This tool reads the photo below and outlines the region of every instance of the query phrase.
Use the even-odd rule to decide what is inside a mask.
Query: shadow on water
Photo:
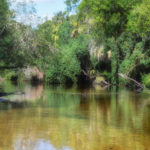
[[[0,92],[0,97],[11,95],[16,94],[14,93],[10,93]]]
[[[29,106],[27,102],[12,102],[7,99],[3,98],[1,99],[0,100],[0,111],[5,110],[18,109],[27,108]]]

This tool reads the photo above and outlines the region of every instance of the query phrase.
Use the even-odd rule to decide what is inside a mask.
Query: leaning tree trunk
[[[134,79],[127,76],[127,75],[120,73],[118,75],[123,78],[132,82],[138,87],[142,89],[144,88],[143,85]]]

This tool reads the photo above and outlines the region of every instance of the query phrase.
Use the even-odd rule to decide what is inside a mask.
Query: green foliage
[[[74,82],[76,81],[76,77],[78,74],[80,70],[78,69],[80,69],[80,65],[76,58],[73,54],[73,53],[66,52],[67,56],[65,58],[65,56],[60,54],[59,58],[57,58],[57,60],[52,59],[48,68],[47,67],[46,76],[46,81],[50,83],[59,83]]]
[[[128,17],[128,30],[134,32],[132,33],[137,33],[141,35],[141,36],[145,36],[148,33],[150,33],[150,1],[148,0],[143,0],[143,2],[139,5],[134,6],[134,7],[131,11]]]
[[[64,83],[69,81],[70,82],[75,82],[77,81],[77,77],[81,72],[81,62],[80,62],[85,53],[87,53],[87,39],[83,36],[81,36],[75,39],[71,39],[69,42],[69,44],[64,45],[60,47],[58,53],[55,54],[55,55],[50,62],[48,69],[47,67],[46,76],[46,80],[51,83]],[[81,40],[82,38],[82,42]]]
[[[16,71],[11,71],[7,73],[5,77],[5,79],[10,80],[15,79],[13,78],[17,78],[17,76],[15,72]]]
[[[0,15],[1,13],[0,18],[1,22],[0,23],[0,32],[4,31],[3,30],[3,29],[5,26],[8,20],[8,13],[9,11],[8,4],[7,0],[1,0],[0,3]],[[1,33],[1,34],[2,34],[3,33]]]
[[[100,73],[101,76],[105,77],[106,81],[111,81],[112,76],[111,72],[109,72],[105,70],[105,71]]]
[[[143,65],[148,68],[149,61],[148,57],[149,57],[150,47],[148,43],[149,27],[149,1],[145,0],[115,0],[117,1],[111,0],[82,0],[78,7],[79,12],[79,16],[83,16],[88,24],[87,28],[88,31],[90,28],[90,33],[93,39],[97,40],[97,44],[101,41],[105,48],[105,52],[111,51],[111,79],[112,83],[117,84],[123,81],[118,79],[118,73],[123,73],[140,81],[140,73],[144,71],[140,67]],[[93,27],[88,28],[92,24]],[[91,24],[90,21],[95,22]],[[133,31],[131,33],[127,31]],[[95,60],[92,57],[91,60]],[[97,62],[92,61],[95,63]],[[143,37],[144,34],[144,39]]]
[[[142,81],[144,85],[148,88],[150,88],[150,74],[146,74],[142,76]]]
[[[88,40],[86,36],[84,35],[79,35],[78,37],[74,38],[72,37],[73,25],[72,25],[70,20],[63,13],[59,13],[51,20],[53,21],[47,21],[39,26],[37,31],[36,32],[39,41],[37,47],[36,55],[39,59],[35,62],[45,73],[46,81],[50,83],[61,83],[72,82],[76,82],[78,76],[81,72],[82,66],[84,64],[84,60],[83,58],[84,56],[85,58],[88,53]]]
[[[105,36],[118,36],[126,27],[127,20],[127,16],[134,5],[138,4],[141,0],[102,0],[82,0],[80,5],[79,6],[79,10],[83,15],[87,15],[87,14],[93,18],[94,18],[95,22],[97,25],[97,30],[102,30],[100,31],[104,32]]]
[[[24,78],[24,76],[22,72],[18,70],[6,70],[3,76],[6,80],[19,81],[23,80]]]
[[[48,45],[48,43],[54,44],[52,43],[54,43],[53,36],[53,25],[51,21],[46,21],[46,22],[38,26],[37,37],[38,35],[39,41],[39,42],[43,44]]]
[[[34,57],[34,56],[36,48],[36,43],[37,41],[35,37],[36,37],[35,33],[30,26],[23,25],[16,22],[12,22],[12,23],[11,27],[10,25],[11,35],[13,39],[13,44],[11,56],[13,60],[13,62],[12,60],[14,66],[24,67],[25,66],[35,64],[33,63]],[[15,31],[17,28],[17,32]]]
[[[67,13],[65,12],[59,11],[61,12],[56,13],[54,17],[52,18],[52,22],[55,26],[59,26],[61,24],[65,21],[67,20],[65,19],[68,19]]]
[[[0,62],[7,63],[7,64],[10,63],[11,59],[10,49],[12,46],[12,37],[10,31],[7,27],[9,19],[9,14],[8,16],[9,12],[8,3],[6,0],[1,0],[0,3],[0,21],[1,19],[0,24]]]
[[[149,63],[149,59],[148,56],[150,52],[149,46],[146,44],[149,40],[147,39],[143,40],[142,38],[137,37],[133,34],[126,32],[128,33],[122,33],[117,39],[111,38],[112,39],[107,39],[105,43],[105,50],[106,52],[110,50],[112,51],[111,63],[112,83],[116,84],[118,82],[124,82],[122,78],[121,77],[120,81],[116,81],[118,76],[118,73],[121,73],[126,74],[126,75],[139,80],[140,78],[140,73],[144,72],[143,71],[143,67],[141,67],[142,65],[148,68]],[[147,47],[145,46],[147,45]]]
[[[58,33],[57,32],[58,37],[59,37],[57,42],[59,46],[63,45],[68,44],[70,40],[73,27],[72,26],[69,21],[66,21],[64,22],[59,26]]]
[[[94,68],[98,65],[99,61],[93,56],[90,56],[90,61],[93,69],[96,69]]]
[[[26,25],[24,25],[13,20],[12,16],[12,12],[9,9],[8,4],[6,0],[2,0],[1,2],[0,0],[0,15],[1,13],[0,19],[2,20],[0,23],[0,60],[2,64],[3,62],[3,66],[8,67],[8,66],[12,67],[16,66],[17,67],[22,67],[25,65],[32,63],[33,56],[33,52],[35,49],[34,36],[32,28]]]
[[[81,1],[79,0],[65,0],[65,4],[67,5],[67,9],[69,12],[73,10],[75,8],[76,8],[77,5],[76,4]]]
[[[59,12],[51,20],[47,20],[42,24],[40,24],[35,30],[30,26],[19,23],[12,19],[13,14],[10,15],[11,11],[10,11],[6,0],[0,0],[0,20],[2,20],[0,23],[0,66],[24,67],[25,66],[38,66],[45,74],[47,82],[54,83],[76,82],[80,76],[85,72],[90,74],[94,70],[103,74],[106,78],[108,80],[115,84],[123,83],[124,81],[118,77],[118,73],[123,73],[141,82],[141,74],[148,74],[150,71],[150,41],[149,37],[150,33],[150,10],[150,0],[65,0],[69,12]],[[104,46],[104,52],[100,51],[98,53],[102,58],[104,60],[97,59],[90,55],[89,50],[94,51],[94,49],[98,50]],[[9,74],[5,77],[9,79],[16,77],[15,72],[7,72]],[[72,15],[68,15],[75,7],[78,11],[77,14]],[[110,67],[104,67],[101,65],[107,65]],[[28,7],[23,4],[24,9]],[[110,51],[111,56],[107,57]],[[103,71],[99,69],[103,67]],[[91,43],[88,41],[95,41]],[[102,67],[97,68],[98,65]],[[111,62],[111,64],[107,64]]]

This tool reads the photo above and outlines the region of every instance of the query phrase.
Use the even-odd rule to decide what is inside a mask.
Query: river
[[[36,85],[32,85],[29,83],[23,83],[13,84],[9,82],[1,82],[0,87],[1,91],[10,92],[17,92],[17,94],[7,96],[8,100],[0,102],[0,150],[150,150],[150,92],[145,92],[139,93],[133,92],[124,88],[118,90],[117,92],[114,90],[103,89],[99,87],[93,88],[84,88],[80,89],[75,86],[71,87],[60,86]]]

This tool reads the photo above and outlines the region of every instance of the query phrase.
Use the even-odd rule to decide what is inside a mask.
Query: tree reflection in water
[[[15,86],[14,88],[23,90],[25,94],[21,97],[19,96],[8,96],[11,101],[8,108],[8,103],[0,103],[1,108],[7,106],[6,109],[0,111],[0,150],[42,150],[90,150],[103,150],[107,149],[122,150],[142,150],[149,149],[150,145],[149,143],[150,139],[150,110],[149,103],[150,99],[148,94],[138,94],[125,90],[121,90],[117,92],[109,91],[100,89],[96,90],[92,89],[79,91],[75,88],[64,89],[63,87],[44,87],[41,85],[33,87],[30,84],[19,86]]]

